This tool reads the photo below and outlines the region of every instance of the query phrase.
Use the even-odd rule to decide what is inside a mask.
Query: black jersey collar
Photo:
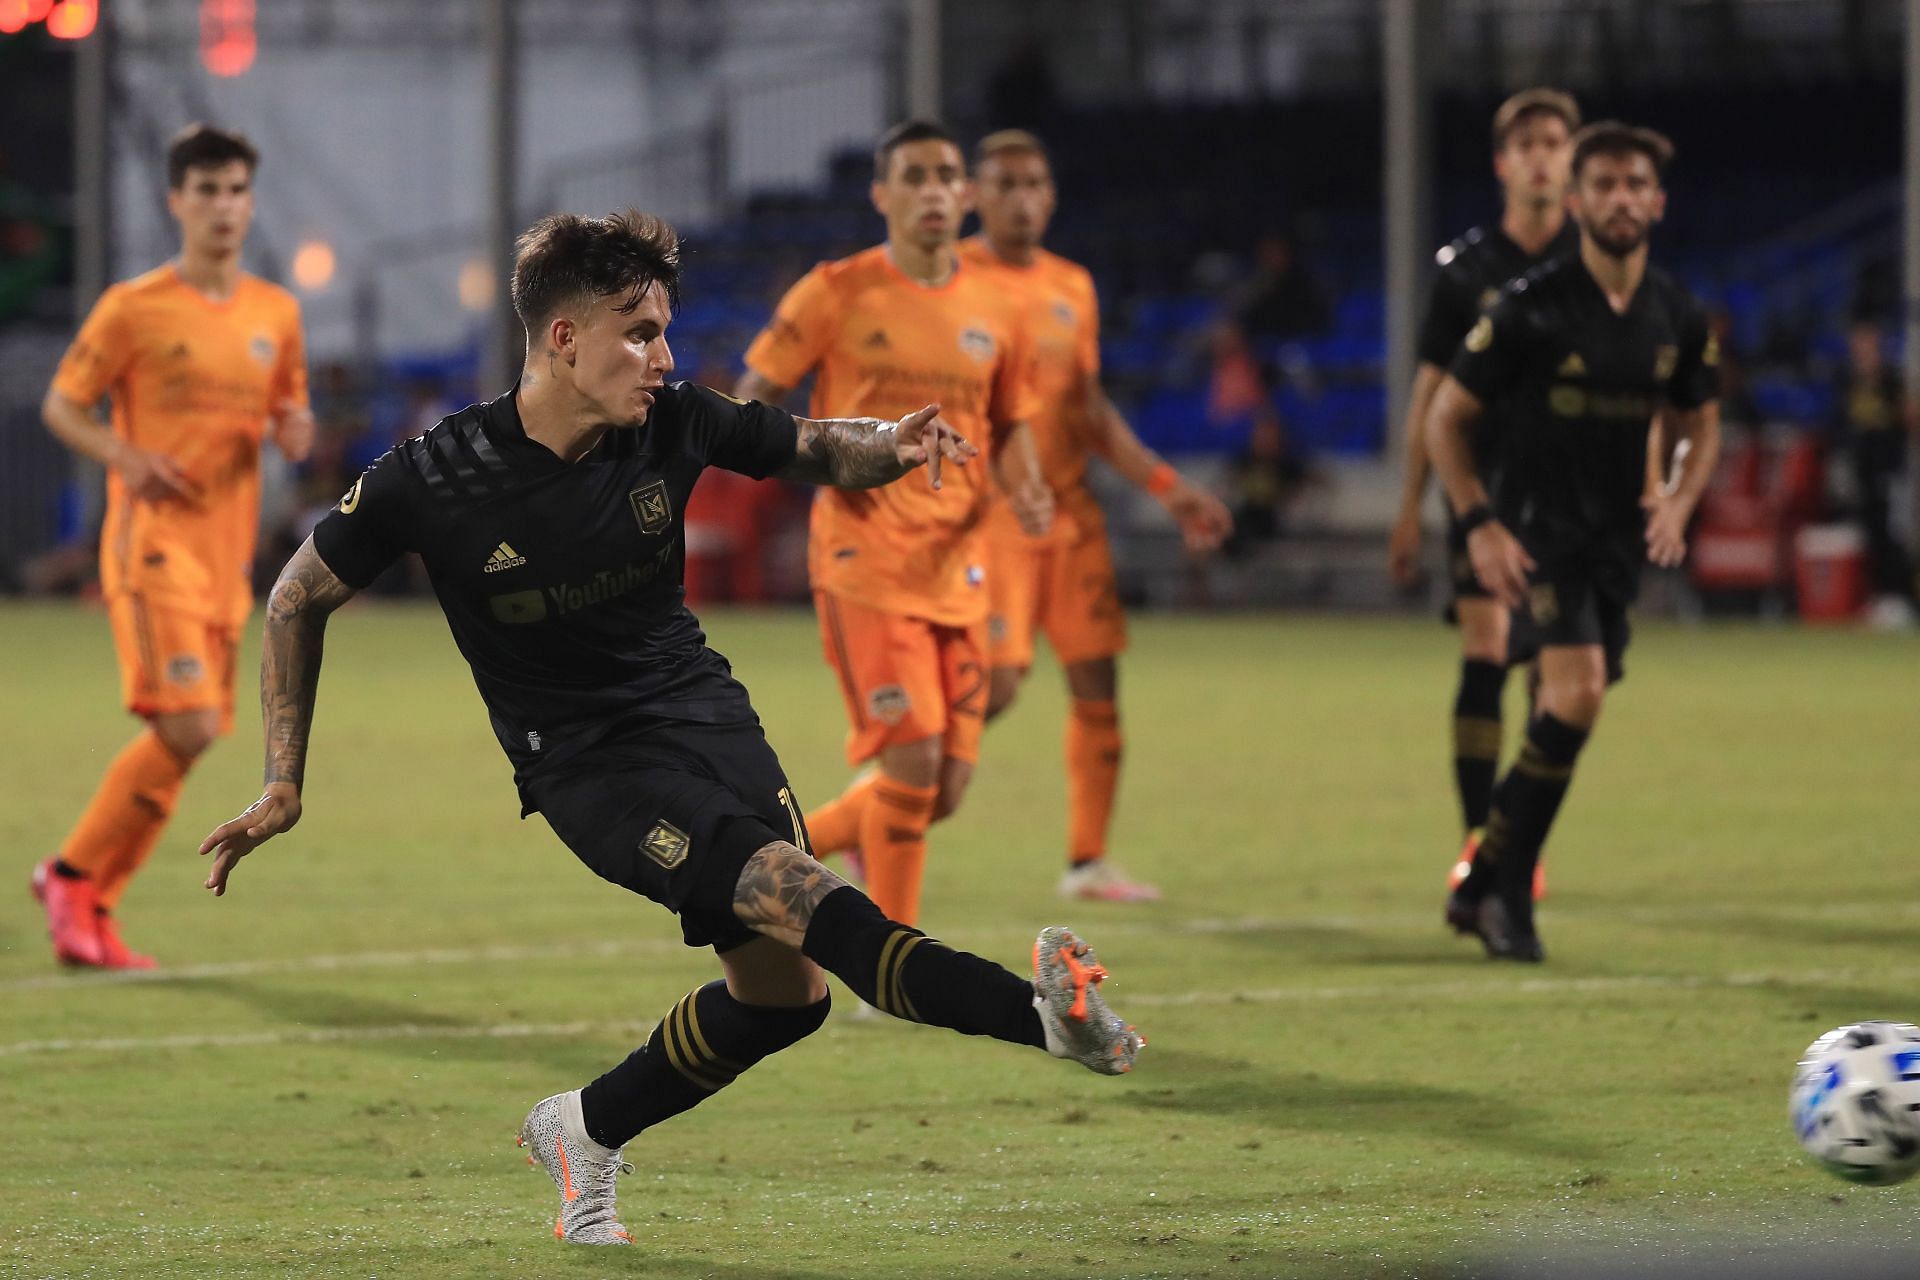
[[[517,390],[511,390],[484,405],[485,430],[498,448],[531,465],[561,469],[614,457],[630,457],[640,452],[649,427],[609,429],[590,450],[574,463],[568,463],[547,446],[532,440],[526,433],[518,407]],[[659,412],[664,397],[657,397],[652,411]]]

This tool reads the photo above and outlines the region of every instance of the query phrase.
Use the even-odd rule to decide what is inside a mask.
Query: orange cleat
[[[157,962],[152,956],[132,951],[119,936],[113,915],[102,908],[97,914],[96,925],[102,957],[102,967],[114,969],[149,970],[157,967]]]
[[[1467,834],[1458,858],[1450,870],[1447,882],[1447,889],[1450,894],[1456,891],[1471,871],[1473,862],[1483,836],[1482,829],[1475,829]],[[1532,895],[1534,901],[1538,902],[1544,900],[1548,892],[1548,884],[1543,862],[1537,862],[1534,873]]]
[[[56,958],[63,964],[100,967],[106,964],[96,920],[98,910],[94,887],[90,880],[64,877],[54,874],[52,857],[35,866],[30,883],[31,891],[44,907]]]

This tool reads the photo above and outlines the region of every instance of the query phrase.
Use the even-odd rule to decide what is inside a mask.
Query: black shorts
[[[1572,567],[1547,564],[1534,571],[1530,579],[1527,627],[1538,646],[1599,646],[1604,650],[1608,683],[1616,683],[1624,677],[1624,656],[1631,639],[1629,612],[1633,591],[1600,575]]]
[[[734,890],[743,867],[758,850],[778,840],[810,849],[799,804],[758,722],[719,725],[658,721],[617,731],[547,775],[527,782],[527,799],[577,857],[602,878],[646,896],[679,914],[686,945],[729,950],[756,937],[733,913]]]

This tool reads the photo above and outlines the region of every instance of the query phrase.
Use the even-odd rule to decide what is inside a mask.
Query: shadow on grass
[[[1391,1136],[1412,1132],[1529,1157],[1584,1163],[1598,1161],[1599,1150],[1569,1139],[1561,1127],[1515,1098],[1409,1083],[1352,1080],[1310,1072],[1285,1073],[1266,1070],[1246,1061],[1200,1053],[1154,1048],[1155,1079],[1171,1079],[1169,1085],[1128,1093],[1124,1104],[1145,1110],[1218,1115],[1276,1130],[1306,1129],[1346,1135],[1364,1133]]]
[[[411,1058],[432,1057],[484,1063],[541,1063],[566,1079],[595,1076],[615,1060],[599,1038],[580,1036],[474,1034],[486,1026],[469,1018],[436,1012],[419,1000],[395,1001],[353,992],[278,984],[248,979],[209,979],[196,984],[199,989],[225,996],[255,1009],[271,1025],[302,1031],[350,1033],[341,1038],[356,1047]],[[381,1035],[380,1030],[401,1027],[422,1029],[417,1033]],[[636,1047],[645,1036],[636,1029],[631,1038]],[[438,1028],[449,1032],[444,1037],[432,1034]],[[350,1035],[354,1031],[369,1032],[363,1038]]]

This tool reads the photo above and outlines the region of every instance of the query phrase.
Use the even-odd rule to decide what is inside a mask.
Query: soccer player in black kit
[[[1496,790],[1486,831],[1468,875],[1448,898],[1446,920],[1461,932],[1477,934],[1491,957],[1528,961],[1543,959],[1530,893],[1537,858],[1611,683],[1620,680],[1642,561],[1674,566],[1684,558],[1686,524],[1714,468],[1719,448],[1717,353],[1703,308],[1669,277],[1648,265],[1648,236],[1666,207],[1661,178],[1673,153],[1670,142],[1652,130],[1603,121],[1575,136],[1569,208],[1582,236],[1579,255],[1537,268],[1506,288],[1497,304],[1474,324],[1434,398],[1427,425],[1429,447],[1481,584],[1503,605],[1528,611],[1540,637],[1540,689],[1524,747]],[[1472,423],[1490,405],[1503,415],[1503,488],[1492,498],[1477,474]],[[1651,494],[1647,485],[1649,437],[1657,413],[1669,442],[1687,442],[1673,483]]]
[[[943,462],[962,466],[977,452],[927,407],[897,421],[796,419],[781,409],[666,380],[674,365],[666,339],[679,279],[677,235],[662,220],[634,212],[597,220],[559,214],[538,222],[518,240],[511,296],[529,337],[520,383],[502,398],[463,410],[377,459],[286,565],[270,596],[261,663],[267,782],[261,798],[201,844],[216,855],[206,885],[220,895],[238,859],[297,822],[327,616],[406,550],[417,550],[511,762],[525,814],[537,811],[590,869],[675,911],[688,945],[714,947],[725,975],[677,1001],[641,1048],[588,1085],[540,1101],[526,1117],[519,1136],[562,1193],[555,1237],[580,1243],[631,1244],[616,1216],[614,1184],[623,1145],[647,1128],[695,1106],[758,1061],[817,1030],[829,1011],[824,969],[887,1014],[1047,1050],[1107,1075],[1128,1071],[1143,1041],[1099,997],[1104,972],[1087,946],[1063,926],[1044,929],[1035,945],[1032,981],[896,923],[811,857],[800,808],[746,695],[684,604],[682,512],[703,467],[853,488],[891,484],[924,463],[936,487]]]
[[[1435,255],[1438,267],[1417,342],[1418,366],[1408,400],[1406,473],[1401,505],[1389,538],[1389,567],[1396,581],[1409,586],[1417,579],[1423,508],[1431,469],[1423,426],[1434,395],[1463,339],[1508,281],[1545,262],[1576,254],[1579,234],[1565,213],[1573,133],[1582,123],[1578,106],[1570,94],[1538,87],[1511,96],[1497,109],[1492,122],[1493,166],[1504,196],[1499,223],[1471,229]],[[1450,890],[1464,878],[1488,819],[1503,740],[1502,699],[1508,669],[1528,656],[1513,647],[1509,612],[1476,580],[1466,548],[1466,536],[1449,512],[1447,527],[1448,568],[1453,597],[1448,612],[1460,631],[1461,665],[1453,703],[1452,756],[1466,839],[1448,882]],[[1483,484],[1496,494],[1500,414],[1489,409],[1475,423],[1474,456]]]

